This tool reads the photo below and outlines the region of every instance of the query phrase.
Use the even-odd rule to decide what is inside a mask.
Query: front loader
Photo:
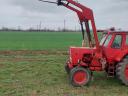
[[[40,0],[40,1],[52,3],[56,4],[59,6],[63,6],[75,12],[77,15],[78,16],[81,27],[83,40],[82,41],[82,47],[70,47],[69,52],[69,59],[66,64],[65,67],[66,70],[69,75],[69,79],[70,83],[74,86],[83,86],[89,84],[89,81],[90,83],[94,71],[104,71],[106,72],[108,77],[117,77],[124,85],[128,85],[128,32],[124,31],[110,30],[104,30],[104,35],[100,42],[99,41],[96,27],[94,17],[93,10],[81,4],[74,0],[57,0],[57,2],[55,2]],[[88,46],[84,46],[87,45],[87,44],[85,44],[86,40],[87,40],[88,40]],[[86,39],[85,39],[85,33],[87,37],[87,39]]]

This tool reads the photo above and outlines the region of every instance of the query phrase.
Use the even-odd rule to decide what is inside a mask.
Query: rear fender
[[[125,52],[121,52],[123,53],[117,55],[115,59],[116,62],[120,62],[123,58],[128,57],[128,53],[126,54]]]

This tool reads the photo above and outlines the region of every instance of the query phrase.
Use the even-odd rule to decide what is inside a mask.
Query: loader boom
[[[77,13],[77,15],[78,15],[81,26],[83,38],[83,41],[85,39],[85,35],[84,26],[85,24],[85,28],[86,30],[89,43],[89,46],[92,47],[93,45],[92,44],[91,31],[90,27],[92,27],[93,34],[94,36],[94,40],[96,44],[96,48],[99,49],[99,42],[97,32],[95,23],[94,18],[93,11],[89,8],[73,0],[63,0],[65,1],[61,0],[58,0],[58,5],[60,5],[64,6],[69,9]],[[88,23],[91,22],[91,24]]]
[[[94,39],[96,47],[97,50],[101,49],[99,47],[99,42],[97,34],[97,30],[96,27],[93,13],[92,9],[89,8],[73,0],[57,0],[57,2],[55,2],[44,0],[38,0],[40,1],[50,3],[57,4],[59,6],[63,6],[77,13],[80,23],[83,37],[83,43],[82,45],[86,45],[84,44],[85,42],[85,33],[86,31],[87,35],[89,47],[93,47],[93,42],[91,32],[92,30],[93,32]],[[85,26],[85,30],[84,28]],[[82,46],[84,47],[86,46]]]

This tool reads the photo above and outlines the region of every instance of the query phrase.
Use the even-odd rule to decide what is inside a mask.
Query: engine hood
[[[77,64],[79,60],[81,60],[84,54],[93,54],[96,49],[96,48],[82,47],[70,47],[70,54],[69,52],[70,56],[70,62],[74,63],[72,64]]]

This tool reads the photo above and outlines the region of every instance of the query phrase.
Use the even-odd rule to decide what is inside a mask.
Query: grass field
[[[68,57],[67,50],[70,45],[75,45],[79,46],[81,43],[81,37],[79,33],[34,33],[36,32],[28,33],[19,33],[13,32],[7,33],[4,32],[0,33],[0,87],[0,96],[127,96],[128,94],[128,90],[126,86],[121,85],[119,81],[114,78],[107,78],[104,73],[105,72],[99,73],[94,73],[94,78],[90,84],[89,86],[81,87],[75,88],[77,87],[73,87],[69,84],[68,77],[68,76],[64,70],[64,64]]]
[[[0,50],[56,50],[54,49],[59,50],[57,49],[62,50],[67,50],[70,45],[74,45],[79,46],[81,45],[81,34],[79,33],[73,33],[69,32],[71,33],[53,32],[55,33],[51,32],[44,33],[40,32],[0,32]]]

